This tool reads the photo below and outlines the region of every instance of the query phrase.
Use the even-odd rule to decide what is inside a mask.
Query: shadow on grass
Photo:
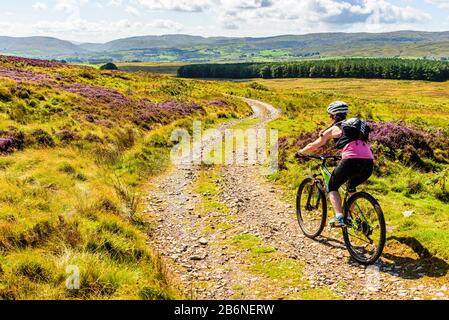
[[[419,257],[415,258],[402,256],[384,252],[383,257],[393,262],[390,263],[382,262],[384,271],[390,272],[405,279],[418,279],[426,276],[437,278],[447,275],[449,268],[449,264],[445,261],[431,254],[428,249],[423,246],[417,239],[410,237],[402,237],[392,236],[387,239],[388,241],[394,240],[409,247]]]
[[[410,248],[419,257],[415,258],[392,254],[393,253],[384,252],[381,259],[377,264],[380,268],[381,272],[385,272],[404,279],[419,279],[425,277],[429,277],[438,278],[443,277],[449,273],[449,264],[445,261],[431,254],[428,249],[423,246],[417,239],[410,237],[402,237],[392,236],[387,239],[387,241],[396,241]],[[347,250],[344,242],[333,237],[320,236],[316,241],[333,249]]]

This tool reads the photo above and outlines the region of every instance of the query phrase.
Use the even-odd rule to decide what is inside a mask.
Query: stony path
[[[148,212],[155,216],[155,229],[152,235],[152,243],[163,256],[170,271],[174,276],[186,298],[201,299],[368,299],[444,299],[448,297],[448,288],[440,282],[422,282],[422,278],[407,279],[408,267],[417,268],[414,264],[409,266],[383,259],[376,265],[381,272],[375,273],[351,261],[338,232],[326,230],[319,242],[304,238],[297,224],[293,204],[285,201],[285,193],[260,175],[259,166],[242,166],[225,166],[208,168],[197,166],[175,168],[167,175],[156,178],[152,183],[153,187],[148,196]],[[279,116],[279,112],[271,106],[257,101],[244,99],[255,110],[252,119],[258,118],[262,120],[254,127],[263,127],[270,121]],[[196,191],[198,183],[207,183],[210,191],[200,192]],[[221,126],[219,130],[230,128],[242,121],[236,121]]]

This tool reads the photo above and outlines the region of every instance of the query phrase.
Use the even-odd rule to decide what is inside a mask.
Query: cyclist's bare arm
[[[335,138],[340,138],[342,134],[342,133],[341,129],[335,126],[334,126],[325,131],[321,134],[319,138],[312,143],[308,145],[300,151],[301,154],[308,155],[312,154],[318,150],[318,149],[327,144],[330,139]]]

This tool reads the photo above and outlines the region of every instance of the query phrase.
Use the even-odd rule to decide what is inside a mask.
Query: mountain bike
[[[340,193],[344,195],[344,200],[343,204],[346,227],[342,228],[344,243],[352,258],[362,265],[369,265],[374,264],[380,257],[384,248],[386,237],[386,226],[383,212],[377,200],[372,196],[365,192],[358,192],[354,194],[350,194],[344,186],[340,189]],[[331,174],[327,166],[327,162],[332,160],[337,161],[342,158],[334,156],[304,156],[300,159],[320,161],[320,173],[312,176],[306,177],[299,187],[296,200],[297,214],[297,218],[301,229],[307,237],[314,239],[321,235],[326,225],[328,209],[327,202],[327,192]]]

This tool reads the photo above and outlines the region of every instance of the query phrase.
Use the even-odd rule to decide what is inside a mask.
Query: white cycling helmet
[[[348,104],[344,102],[341,101],[337,101],[330,104],[327,110],[328,113],[332,115],[345,114],[347,114],[349,110]]]

